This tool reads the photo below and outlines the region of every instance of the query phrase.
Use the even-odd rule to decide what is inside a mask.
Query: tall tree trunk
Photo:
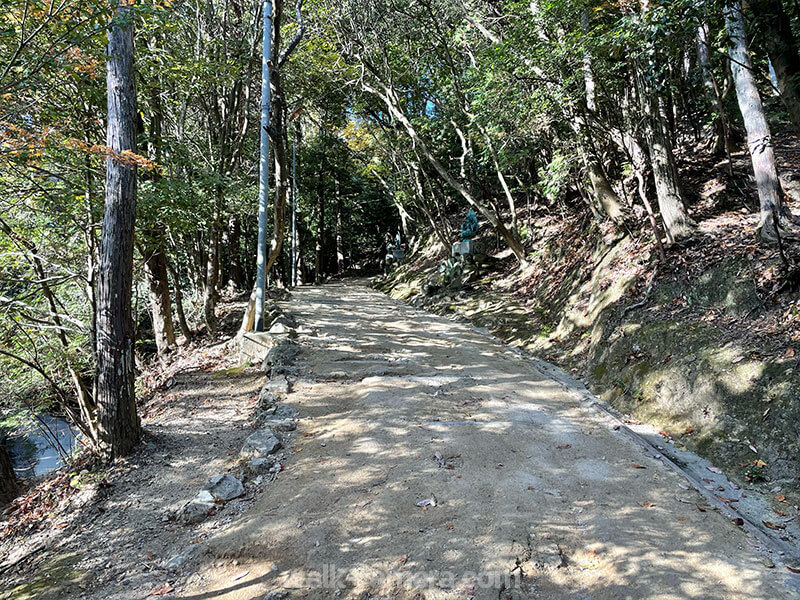
[[[214,333],[217,324],[216,313],[216,307],[218,299],[219,267],[219,250],[221,233],[218,225],[220,217],[220,207],[222,203],[222,191],[218,188],[217,199],[217,207],[214,214],[213,222],[209,230],[208,252],[206,261],[205,278],[203,292],[203,299],[204,319],[209,331]]]
[[[728,113],[725,107],[720,90],[712,71],[709,58],[709,46],[707,26],[704,22],[698,26],[696,38],[697,57],[701,72],[701,76],[704,86],[715,105],[718,113],[714,121],[715,138],[714,150],[715,154],[725,153],[728,160],[728,173],[732,176],[732,161],[731,154],[733,147],[731,140]]]
[[[674,242],[691,236],[694,229],[694,223],[689,217],[684,204],[678,173],[671,144],[663,117],[660,98],[650,82],[650,76],[637,67],[636,74],[638,98],[643,115],[642,124],[653,173],[659,209],[665,225],[665,232],[669,241]]]
[[[315,252],[315,263],[314,282],[319,283],[323,275],[324,267],[323,263],[325,231],[325,182],[324,177],[326,164],[325,139],[323,134],[323,149],[319,174],[317,184],[317,198],[318,202],[317,211],[318,222]]]
[[[10,455],[5,445],[4,440],[0,440],[0,508],[8,503],[16,497],[18,490],[18,482],[14,470]]]
[[[97,325],[98,347],[97,353],[99,434],[105,459],[110,460],[128,453],[140,438],[140,425],[135,403],[134,340],[131,307],[133,248],[137,178],[136,166],[120,155],[124,152],[136,152],[136,97],[134,81],[134,50],[133,5],[127,2],[118,4],[109,30],[106,61],[108,121],[107,144],[111,152],[106,161],[106,194],[98,273],[98,312]]]
[[[737,0],[724,8],[725,24],[729,39],[729,53],[738,102],[747,134],[747,141],[757,185],[760,207],[759,232],[763,241],[773,241],[776,236],[776,224],[772,215],[782,213],[782,192],[777,171],[769,126],[763,108],[760,96],[754,81],[741,3]]]
[[[335,181],[335,198],[336,202],[335,206],[336,210],[336,247],[337,273],[340,274],[344,271],[344,259],[342,211],[342,202],[340,192],[340,182],[337,174]]]
[[[160,247],[144,248],[144,260],[145,274],[148,286],[154,334],[158,353],[163,354],[168,352],[175,347],[176,343],[173,323],[166,256]]]
[[[800,55],[795,37],[791,27],[791,22],[783,7],[781,0],[750,0],[749,5],[755,14],[761,33],[760,38],[772,64],[782,100],[786,108],[795,130],[800,133]]]
[[[240,219],[236,216],[231,218],[230,226],[229,245],[228,256],[231,262],[230,269],[230,281],[235,289],[240,290],[245,287],[245,279],[242,259],[241,242],[242,236]]]
[[[165,258],[166,266],[172,278],[173,282],[174,293],[176,308],[180,326],[187,343],[192,341],[193,337],[193,333],[188,324],[183,304],[183,296],[180,278],[166,257]]]
[[[288,165],[286,148],[287,134],[285,123],[286,106],[284,97],[280,72],[276,69],[271,72],[273,91],[272,119],[270,127],[270,139],[273,152],[273,157],[275,188],[275,198],[273,208],[273,229],[266,269],[268,274],[277,259],[281,254],[286,230],[287,203],[289,186],[288,177]]]

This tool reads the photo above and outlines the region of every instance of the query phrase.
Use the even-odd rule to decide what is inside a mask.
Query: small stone
[[[180,571],[194,552],[196,547],[191,547],[185,551],[171,558],[164,563],[164,568],[172,572]]]
[[[771,569],[775,567],[775,565],[773,561],[768,557],[764,557],[763,561],[762,561],[765,567],[769,569]]]
[[[295,419],[299,417],[299,413],[297,409],[285,404],[278,404],[273,414],[274,418],[285,419]]]
[[[283,340],[280,344],[270,349],[263,363],[262,367],[266,369],[273,366],[291,365],[300,353],[300,349],[298,345],[288,340]]]
[[[296,428],[296,423],[292,419],[288,418],[272,418],[264,421],[262,425],[272,429],[276,431],[285,432],[294,431]]]
[[[270,429],[266,428],[262,428],[249,436],[245,441],[240,454],[245,457],[257,458],[258,457],[265,457],[279,450],[282,446],[280,441]]]
[[[270,472],[275,463],[274,457],[258,457],[251,459],[248,463],[248,470],[251,474],[256,475],[264,474]]]
[[[281,374],[276,374],[267,380],[262,389],[262,395],[266,393],[274,395],[278,394],[281,395],[285,395],[289,393],[289,389],[290,387],[289,382],[285,375]]]
[[[208,490],[202,490],[190,501],[181,509],[180,517],[183,522],[191,524],[200,522],[206,518],[210,513],[216,509],[214,498]]]

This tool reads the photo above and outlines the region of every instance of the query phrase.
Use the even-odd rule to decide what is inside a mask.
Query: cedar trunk
[[[124,151],[136,153],[136,99],[134,81],[133,9],[131,4],[118,4],[109,30],[106,61],[108,121],[107,144],[111,151],[106,162],[106,198],[98,269],[97,368],[99,431],[103,454],[108,461],[128,453],[140,438],[140,424],[136,410],[134,386],[134,330],[131,315],[132,274],[137,172],[135,163],[128,157],[120,156]]]
[[[175,347],[176,343],[172,315],[166,256],[160,247],[145,249],[144,265],[149,294],[154,334],[158,353],[163,354]]]
[[[677,168],[675,162],[671,143],[664,120],[658,95],[649,82],[651,78],[638,70],[638,95],[643,115],[642,124],[652,169],[659,209],[665,226],[665,232],[669,241],[672,242],[690,237],[693,232],[694,223],[689,217],[684,204]]]
[[[725,7],[724,11],[726,28],[729,38],[729,53],[738,102],[747,134],[747,141],[757,185],[760,207],[759,231],[763,240],[770,241],[776,237],[776,226],[773,215],[780,214],[782,209],[781,196],[782,192],[777,171],[769,126],[763,108],[762,102],[752,74],[753,70],[747,40],[741,2],[737,1]]]

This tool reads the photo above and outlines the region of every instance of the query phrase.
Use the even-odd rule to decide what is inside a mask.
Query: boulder
[[[280,398],[276,394],[272,393],[266,386],[261,389],[259,397],[258,404],[259,409],[266,410],[276,405]]]
[[[228,474],[214,476],[210,479],[204,488],[204,490],[209,492],[216,501],[228,501],[238,497],[244,494],[244,488],[242,483],[235,476]]]
[[[193,546],[183,552],[164,562],[163,566],[167,571],[174,572],[180,572],[182,569],[194,553],[197,547]]]
[[[272,321],[270,325],[270,333],[287,333],[289,330],[293,330],[297,328],[298,324],[295,318],[287,314],[282,313],[277,315]],[[286,331],[271,331],[275,328],[282,328]]]
[[[261,428],[247,438],[240,452],[242,456],[251,458],[264,457],[274,453],[282,447],[281,443],[277,436],[268,428]]]
[[[300,368],[296,366],[280,365],[273,365],[269,370],[270,376],[283,375],[291,376],[295,378],[299,377],[300,372]]]

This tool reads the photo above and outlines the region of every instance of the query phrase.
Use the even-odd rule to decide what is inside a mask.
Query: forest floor
[[[213,476],[227,472],[233,466],[244,438],[252,431],[248,420],[263,382],[263,372],[257,368],[239,368],[235,350],[225,340],[235,333],[244,306],[227,306],[219,339],[183,350],[166,365],[156,364],[139,379],[145,401],[140,410],[143,427],[143,442],[135,452],[109,469],[81,470],[81,466],[66,467],[42,480],[17,501],[17,510],[0,523],[0,599],[127,598],[140,599],[170,588],[175,575],[164,565],[173,557],[180,556],[214,531],[224,529],[238,512],[248,506],[257,490],[249,489],[247,494],[198,527],[187,528],[173,519],[177,510],[197,493],[199,487]]]
[[[2,598],[181,599],[418,598],[541,599],[775,599],[800,597],[798,566],[716,510],[656,453],[643,451],[616,422],[594,410],[584,388],[548,365],[525,357],[475,328],[404,305],[368,288],[363,281],[297,289],[283,306],[307,331],[296,339],[302,350],[295,367],[287,369],[293,386],[285,401],[300,412],[296,432],[280,434],[284,446],[281,471],[272,482],[246,481],[246,493],[197,526],[182,524],[170,517],[213,474],[240,473],[238,449],[252,429],[248,422],[265,375],[257,368],[236,368],[234,349],[227,344],[204,350],[193,368],[169,374],[149,401],[144,419],[145,445],[128,460],[103,475],[99,493],[73,509],[55,512],[39,524],[43,545],[4,573]],[[728,499],[744,498],[746,492],[731,484],[716,493]]]

